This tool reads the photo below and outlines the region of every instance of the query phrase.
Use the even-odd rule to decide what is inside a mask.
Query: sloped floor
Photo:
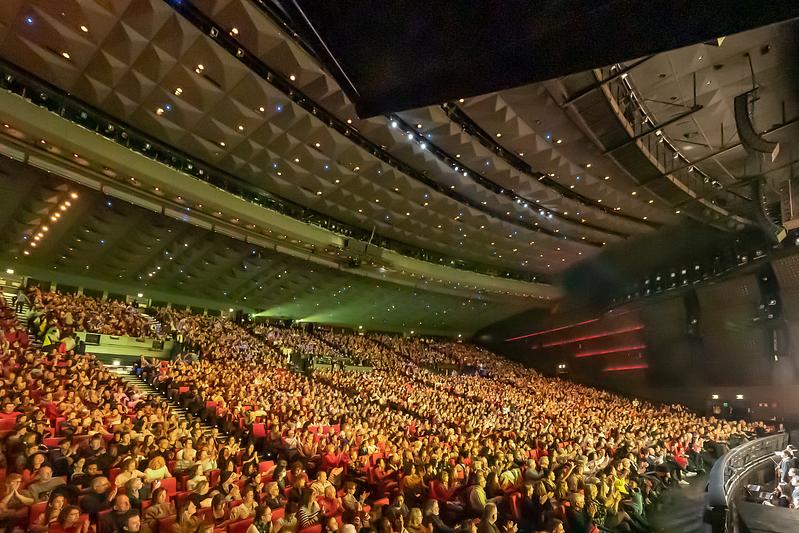
[[[648,517],[654,532],[663,533],[701,533],[703,529],[702,518],[704,507],[704,498],[708,475],[706,474],[689,479],[690,485],[673,487],[663,494],[655,509],[650,512]]]

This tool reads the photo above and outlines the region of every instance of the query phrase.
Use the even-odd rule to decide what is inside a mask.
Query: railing
[[[789,435],[785,433],[780,433],[747,442],[733,449],[718,460],[714,465],[710,473],[706,497],[706,507],[710,515],[704,522],[712,524],[712,532],[733,531],[735,519],[734,501],[739,484],[744,480],[746,475],[765,463],[770,463],[775,452],[785,449],[789,440]]]
[[[347,224],[274,195],[226,172],[198,160],[141,132],[82,102],[48,83],[20,70],[5,62],[0,60],[0,88],[21,96],[27,100],[137,153],[187,175],[210,184],[225,192],[262,207],[267,208],[305,223],[315,225],[343,236],[371,242],[373,245],[395,251],[405,256],[427,262],[492,276],[531,282],[547,282],[545,276],[525,272],[513,271],[462,260],[375,234],[368,230]]]
[[[740,195],[724,188],[723,184],[694,165],[677,147],[661,128],[680,118],[686,118],[701,108],[694,102],[691,107],[676,103],[668,103],[683,111],[660,124],[647,107],[642,96],[636,90],[629,77],[625,75],[613,77],[621,67],[616,65],[596,70],[599,81],[611,78],[605,85],[605,93],[616,111],[618,117],[630,135],[630,142],[635,142],[650,161],[658,170],[664,179],[669,179],[689,197],[685,203],[697,202],[714,211],[721,217],[729,217],[738,222],[748,222],[737,214],[751,212],[751,201]],[[715,205],[720,198],[724,205]]]

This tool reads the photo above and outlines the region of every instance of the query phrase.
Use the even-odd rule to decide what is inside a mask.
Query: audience
[[[84,330],[141,336],[152,325],[133,308],[91,298],[32,290],[28,295],[38,320],[31,321],[42,346],[27,341],[12,309],[0,301],[1,358],[0,415],[5,476],[0,504],[0,520],[7,531],[159,531],[192,532],[240,526],[240,532],[356,532],[407,533],[583,531],[648,531],[647,508],[660,494],[702,472],[709,453],[763,426],[700,417],[679,406],[656,406],[538,374],[469,344],[319,330],[312,332],[263,324],[248,328],[228,320],[161,308],[156,319],[179,344],[179,354],[167,365],[143,359],[138,372],[164,395],[147,395],[105,368],[93,355],[79,353],[59,340],[47,343],[47,331],[55,327],[62,335]],[[364,373],[332,371],[295,372],[287,361],[295,354],[347,357],[370,365],[374,370]],[[174,414],[164,396],[176,400],[190,412],[187,421]],[[799,478],[787,468],[788,494],[799,496]]]

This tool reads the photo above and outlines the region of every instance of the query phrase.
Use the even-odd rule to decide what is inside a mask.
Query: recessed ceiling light
[[[61,54],[64,58],[69,59],[71,57],[69,53],[65,51],[64,50]]]
[[[239,131],[243,131],[244,130],[244,126],[242,125],[238,125],[238,129]]]
[[[680,214],[681,212],[678,208],[675,212],[676,214]]]
[[[226,145],[224,141],[220,141],[219,143],[221,147],[225,147]]]
[[[84,25],[81,25],[80,27],[81,31],[83,31],[85,33],[89,31],[88,27]]]
[[[316,142],[315,145],[315,147],[320,148],[321,144],[318,142]]]
[[[291,81],[295,81],[296,80],[296,76],[293,74],[292,73],[289,77],[289,78]]]
[[[460,98],[459,101],[459,103],[464,103],[465,100],[462,98]]]
[[[497,134],[496,132],[496,137],[499,138],[503,135],[502,134],[498,132]]]
[[[352,124],[352,119],[347,119],[347,124]]]
[[[176,96],[180,96],[182,93],[182,88],[180,87],[176,87],[174,91],[174,93]]]
[[[560,144],[562,143],[562,139],[557,139],[556,144]]]
[[[259,111],[263,113],[264,111],[265,113],[265,109],[264,106],[260,106],[259,109]]]
[[[237,28],[235,27],[234,27],[230,30],[230,34],[234,36],[237,36],[239,32]]]
[[[519,152],[519,156],[523,157],[524,156],[524,152]]]
[[[631,194],[632,196],[636,196],[637,195],[637,191],[632,191]]]
[[[156,109],[156,114],[160,116],[164,114],[164,109],[160,107]]]
[[[419,129],[423,128],[422,127],[422,124],[416,124],[416,128]]]
[[[647,202],[650,204],[651,204],[655,201],[651,199]]]

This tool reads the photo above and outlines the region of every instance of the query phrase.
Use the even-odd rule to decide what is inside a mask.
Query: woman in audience
[[[203,482],[208,483],[208,479],[203,473],[202,464],[196,464],[193,468],[189,469],[188,478],[186,482],[186,486],[187,490],[192,491],[196,488],[199,483]]]
[[[121,463],[121,472],[115,477],[114,483],[116,487],[124,487],[132,478],[139,478],[143,479],[147,477],[147,474],[136,469],[136,461],[133,459],[127,459]]]
[[[171,530],[171,533],[195,533],[201,521],[196,515],[197,508],[191,498],[186,501],[183,507],[177,514],[177,519]]]
[[[289,502],[286,506],[284,516],[278,520],[276,524],[278,532],[285,530],[293,532],[298,530],[298,520],[296,514],[297,514],[298,506],[295,502]]]
[[[258,507],[258,503],[255,499],[255,491],[253,487],[247,484],[243,490],[242,498],[240,504],[232,508],[230,514],[230,520],[235,521],[247,518],[253,517]]]
[[[168,500],[168,493],[162,486],[154,490],[150,499],[151,505],[143,513],[141,522],[155,532],[157,526],[158,519],[173,515],[177,512],[176,511],[174,503]]]
[[[90,523],[88,519],[82,519],[79,506],[72,505],[67,505],[62,508],[57,521],[50,524],[49,533],[88,533],[90,530]]]
[[[141,509],[142,501],[146,500],[150,491],[144,487],[144,484],[141,478],[136,477],[129,480],[125,485],[125,493],[128,497],[130,504],[133,509]]]
[[[218,493],[212,498],[211,509],[211,515],[215,527],[221,527],[228,519],[227,503],[223,494]]]
[[[37,518],[36,522],[30,525],[30,529],[32,533],[46,533],[49,529],[50,525],[57,522],[61,511],[66,503],[66,499],[63,494],[56,492],[51,492],[47,505],[42,513]]]
[[[0,498],[0,525],[10,530],[23,525],[28,515],[29,510],[29,506],[35,503],[34,499],[21,492],[22,475],[13,472],[6,477],[4,485],[3,494]]]
[[[315,500],[313,491],[309,489],[305,489],[300,500],[296,515],[299,529],[303,529],[314,525],[320,522],[321,514],[319,505]]]

